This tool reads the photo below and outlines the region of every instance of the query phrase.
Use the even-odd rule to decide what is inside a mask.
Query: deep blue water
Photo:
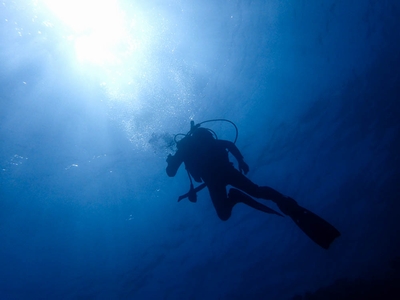
[[[69,15],[58,14],[42,1],[4,1],[0,6],[0,38],[0,299],[290,299],[297,295],[297,299],[390,299],[383,293],[393,292],[399,282],[400,232],[399,212],[400,206],[400,2],[395,0],[229,1],[109,1],[105,14],[101,14],[98,2],[88,8],[68,2]],[[249,178],[258,184],[270,186],[290,196],[337,227],[342,234],[327,251],[320,248],[304,235],[290,219],[267,215],[240,204],[235,207],[230,221],[220,222],[205,189],[199,193],[197,203],[176,200],[189,189],[189,180],[183,166],[174,179],[165,176],[166,156],[173,152],[168,142],[171,135],[188,132],[190,119],[199,122],[216,118],[225,118],[235,122],[239,129],[238,145],[250,167]],[[218,122],[206,124],[224,139],[233,140],[236,132],[230,124]],[[87,23],[76,29],[81,11]],[[88,46],[82,51],[79,41]],[[114,17],[115,6],[120,14]]]

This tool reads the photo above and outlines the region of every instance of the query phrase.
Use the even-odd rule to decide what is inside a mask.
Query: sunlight
[[[77,58],[81,62],[88,62],[101,65],[102,64],[107,63],[116,64],[117,60],[116,56],[112,53],[111,48],[112,43],[110,41],[104,40],[102,36],[96,36],[93,35],[89,36],[82,36],[75,39],[75,50]]]
[[[83,63],[91,63],[100,65],[105,64],[115,64],[119,62],[118,56],[125,50],[123,47],[128,48],[129,41],[125,17],[116,0],[101,1],[89,0],[44,0],[49,9],[66,25],[72,30],[69,39],[74,41],[76,55],[79,61]]]
[[[132,94],[137,94],[146,87],[152,80],[156,80],[158,64],[155,64],[154,54],[160,46],[163,38],[160,33],[165,29],[165,21],[152,11],[148,12],[130,1],[116,0],[68,0],[41,0],[46,16],[44,20],[50,24],[59,37],[66,42],[62,45],[66,51],[71,51],[72,57],[75,61],[71,61],[70,67],[76,68],[97,81],[111,99],[132,99]]]
[[[192,81],[179,71],[185,67],[185,62],[180,63],[178,54],[174,53],[176,36],[172,29],[176,29],[175,11],[163,6],[156,9],[145,1],[141,2],[125,0],[24,0],[31,3],[32,9],[27,19],[32,27],[28,30],[36,34],[34,38],[43,43],[50,54],[46,58],[50,65],[59,67],[60,80],[70,78],[89,90],[99,92],[100,98],[90,100],[103,102],[109,109],[110,118],[125,125],[135,137],[137,146],[147,142],[147,137],[137,135],[137,122],[132,122],[134,114],[152,105],[151,111],[163,111],[171,109],[177,106],[184,107],[191,96],[188,87]],[[175,105],[167,105],[168,101],[174,101]]]

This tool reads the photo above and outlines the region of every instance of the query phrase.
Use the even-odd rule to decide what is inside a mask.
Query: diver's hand
[[[238,161],[239,165],[239,168],[240,172],[244,173],[246,175],[249,171],[249,166],[243,161],[245,160],[240,160]]]

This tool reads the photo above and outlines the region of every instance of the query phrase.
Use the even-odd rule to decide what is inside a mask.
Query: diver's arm
[[[169,154],[166,161],[168,164],[166,170],[167,175],[170,177],[174,177],[176,174],[183,160],[181,156],[179,151],[174,155]]]
[[[244,161],[243,155],[241,153],[234,143],[224,140],[217,140],[222,143],[223,143],[224,147],[231,152],[233,156],[237,159],[239,166],[239,170],[245,174],[247,174],[249,170],[249,167]]]

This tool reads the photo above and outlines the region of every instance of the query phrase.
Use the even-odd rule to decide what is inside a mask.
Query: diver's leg
[[[284,195],[269,187],[259,187],[238,171],[235,169],[236,172],[229,173],[229,184],[239,188],[252,196],[260,198],[269,199],[276,203],[282,213],[289,216],[304,233],[308,236],[316,243],[325,249],[328,249],[330,245],[336,238],[340,236],[340,232],[328,222],[312,212],[298,205],[296,201],[293,199]],[[240,197],[240,199],[246,199],[239,201],[258,209],[258,206],[253,201],[249,200],[250,197],[240,191],[232,188],[229,193],[230,198]],[[280,214],[274,211],[271,212],[272,213]],[[251,206],[256,205],[257,207]]]
[[[282,216],[282,215],[270,208],[258,202],[249,196],[240,191],[240,190],[232,188],[229,192],[229,199],[230,199],[235,203],[241,202],[257,210],[267,213],[276,214]]]
[[[268,200],[272,200],[274,202],[279,201],[282,199],[287,197],[279,192],[270,187],[266,186],[261,187],[257,185],[237,170],[233,168],[230,171],[228,176],[229,180],[229,184],[245,192],[251,196]]]
[[[229,174],[229,184],[240,189],[241,190],[254,197],[269,200],[271,200],[278,205],[279,209],[286,215],[290,214],[294,211],[298,211],[299,207],[296,201],[290,197],[284,195],[270,187],[266,186],[258,186],[237,170],[233,169]]]
[[[230,218],[232,209],[233,207],[236,203],[233,202],[228,198],[225,185],[224,185],[220,183],[212,182],[213,183],[208,182],[207,185],[212,202],[215,209],[219,218],[224,221],[228,220]]]

